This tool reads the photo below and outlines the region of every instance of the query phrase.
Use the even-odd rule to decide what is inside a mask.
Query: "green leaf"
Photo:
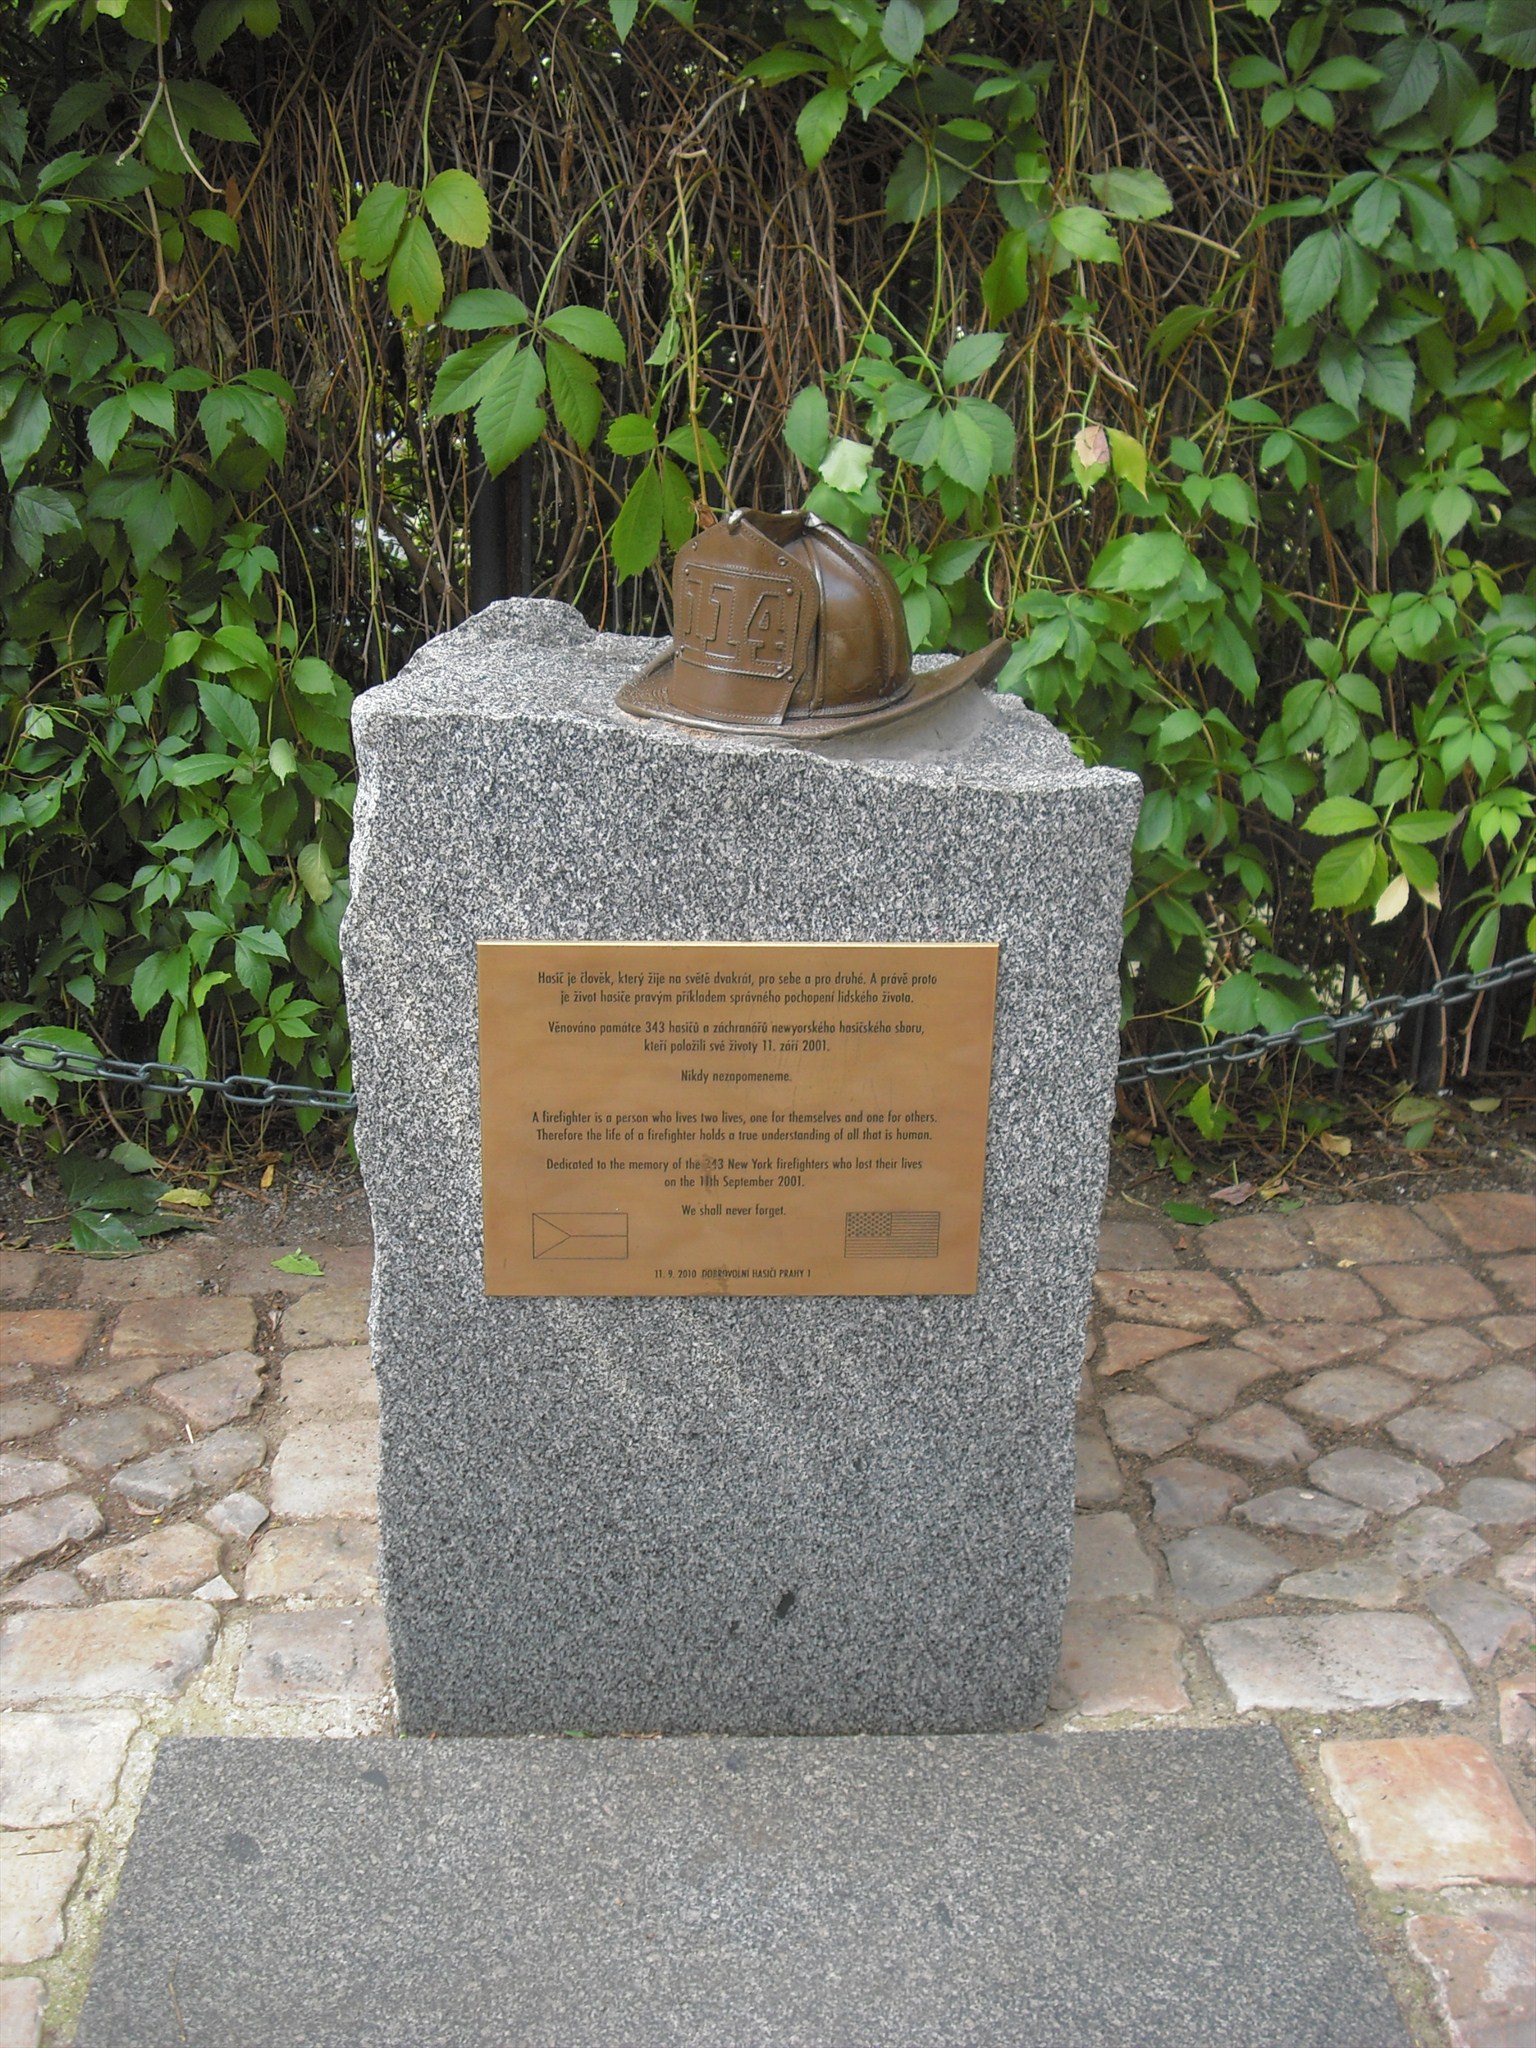
[[[1340,236],[1333,230],[1322,230],[1309,235],[1295,249],[1285,265],[1280,277],[1280,297],[1287,322],[1299,323],[1312,317],[1330,303],[1337,292],[1341,274]]]
[[[1367,352],[1363,394],[1381,411],[1405,425],[1410,425],[1416,378],[1413,362],[1405,349],[1389,352]]]
[[[599,310],[582,306],[567,306],[547,316],[543,324],[547,330],[584,355],[622,364],[626,359],[625,344],[617,325],[609,315]]]
[[[367,276],[379,276],[389,264],[405,221],[409,195],[401,188],[388,180],[377,185],[365,196],[352,223],[352,244]]]
[[[870,446],[845,438],[834,440],[828,453],[819,466],[820,479],[832,488],[855,496],[863,488],[869,473],[874,451]]]
[[[419,215],[407,224],[388,268],[387,292],[390,309],[398,318],[407,314],[420,324],[433,319],[441,307],[445,288],[440,258],[430,231]]]
[[[70,1240],[76,1250],[88,1256],[123,1256],[139,1251],[141,1237],[128,1222],[118,1215],[80,1209],[70,1219]]]
[[[1536,9],[1530,0],[1489,0],[1483,30],[1481,47],[1484,52],[1520,69],[1536,69]]]
[[[490,213],[488,201],[478,182],[467,172],[457,168],[445,170],[435,175],[422,191],[422,204],[435,226],[447,239],[463,247],[478,249],[484,246],[490,235]]]
[[[978,494],[985,489],[991,466],[991,445],[987,435],[967,413],[957,409],[945,415],[941,426],[936,460],[941,469],[967,490]]]
[[[602,400],[597,385],[597,372],[585,358],[558,340],[550,338],[545,343],[545,363],[550,397],[556,417],[577,447],[584,451],[590,446],[601,420]]]
[[[1172,196],[1163,178],[1149,170],[1120,167],[1091,177],[1088,183],[1104,210],[1115,218],[1137,221],[1153,220],[1171,211],[1173,207]]]
[[[1377,842],[1368,837],[1347,842],[1329,849],[1318,862],[1313,879],[1313,907],[1319,909],[1333,908],[1346,909],[1358,904],[1368,888],[1377,861]]]
[[[240,232],[237,224],[226,212],[216,209],[198,209],[188,215],[189,222],[200,230],[208,240],[237,253],[240,246]]]
[[[881,41],[891,56],[901,65],[911,65],[921,52],[925,34],[924,16],[914,0],[888,0],[881,26]]]
[[[499,289],[477,288],[458,293],[441,315],[441,325],[456,331],[470,331],[522,325],[530,318],[528,308],[515,294]]]
[[[1144,449],[1134,436],[1115,428],[1107,428],[1106,433],[1110,448],[1113,474],[1130,484],[1142,497],[1146,496],[1148,477],[1148,459]]]
[[[1105,214],[1097,209],[1073,205],[1052,216],[1049,225],[1051,235],[1069,255],[1087,261],[1118,262],[1122,259],[1118,241],[1109,227]]]
[[[76,506],[70,498],[50,486],[34,485],[16,489],[11,498],[10,538],[18,556],[30,570],[38,570],[47,538],[80,531]]]
[[[655,425],[644,414],[628,413],[619,416],[612,421],[605,435],[605,443],[613,452],[622,456],[632,456],[650,453],[658,446]]]
[[[328,663],[317,657],[303,657],[291,665],[290,680],[295,688],[307,697],[324,698],[334,694],[340,680]]]
[[[940,367],[944,383],[951,389],[980,377],[994,365],[1005,344],[1006,336],[996,331],[963,335],[948,350]]]
[[[246,754],[254,755],[260,744],[260,728],[257,713],[249,700],[228,686],[205,680],[197,684],[199,701],[204,714],[217,733],[232,747]]]
[[[547,423],[547,415],[539,401],[546,387],[543,364],[531,348],[521,345],[503,359],[496,382],[480,401],[474,415],[475,432],[492,476],[498,475],[539,438]]]
[[[311,900],[317,903],[324,903],[334,890],[333,872],[323,848],[318,842],[311,841],[299,850],[295,865],[299,880]]]
[[[181,1004],[186,1004],[191,963],[190,955],[185,946],[174,950],[151,953],[140,961],[131,978],[130,998],[139,1016],[146,1017],[168,994]]]
[[[1475,501],[1465,489],[1456,484],[1446,484],[1436,491],[1431,498],[1426,513],[1427,523],[1444,545],[1453,541],[1477,510]]]
[[[632,29],[638,12],[639,0],[609,0],[609,12],[618,41],[623,45]],[[297,1267],[288,1270],[302,1270]]]
[[[785,416],[784,438],[790,449],[808,469],[817,470],[831,443],[830,412],[827,398],[820,389],[810,385],[797,393]]]
[[[1087,579],[1089,587],[1135,594],[1160,589],[1173,582],[1193,561],[1181,535],[1166,529],[1153,529],[1125,535],[1107,544],[1094,563]]]
[[[1016,228],[1003,235],[992,260],[983,272],[982,283],[985,306],[990,317],[1005,317],[1025,304],[1029,297],[1035,253],[1026,230]]]
[[[685,472],[674,462],[664,458],[660,466],[663,531],[667,547],[675,554],[693,535],[697,525],[694,502],[693,489]]]
[[[796,138],[807,166],[813,169],[821,163],[846,122],[849,102],[846,89],[828,86],[818,91],[801,110],[795,125]]]
[[[663,527],[662,485],[655,466],[647,466],[634,480],[610,531],[610,544],[617,573],[623,578],[641,575],[659,556]]]
[[[1323,836],[1336,836],[1346,833],[1375,830],[1380,822],[1376,813],[1370,806],[1353,797],[1335,796],[1326,799],[1315,807],[1303,824],[1305,830]]]
[[[273,1268],[281,1272],[312,1277],[321,1277],[326,1269],[323,1264],[300,1249],[274,1259],[270,1262]]]
[[[1218,1221],[1218,1212],[1199,1204],[1170,1200],[1162,1203],[1162,1212],[1172,1220],[1182,1225],[1201,1227]]]
[[[157,1163],[153,1155],[143,1147],[131,1141],[123,1141],[111,1148],[110,1158],[130,1174],[144,1174],[154,1172]]]
[[[1439,48],[1433,36],[1402,36],[1382,46],[1376,53],[1382,80],[1374,99],[1373,111],[1378,129],[1386,131],[1424,109],[1442,79]]]
[[[42,392],[36,385],[27,384],[22,386],[0,427],[0,461],[7,483],[14,487],[27,464],[46,442],[51,422],[51,412]]]
[[[521,345],[517,338],[496,333],[446,357],[435,379],[429,404],[429,416],[437,417],[469,409],[481,400],[497,381],[503,364],[515,354]]]

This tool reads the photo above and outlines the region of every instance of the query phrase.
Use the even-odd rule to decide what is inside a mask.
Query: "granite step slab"
[[[961,2048],[1406,2048],[1400,2017],[1355,1920],[1342,1880],[1276,1730],[1255,1727],[1046,1736],[380,1741],[185,1739],[163,1745],[101,1949],[76,2048],[127,2048],[176,2039],[203,2048],[501,2048],[513,2037],[525,2048]]]

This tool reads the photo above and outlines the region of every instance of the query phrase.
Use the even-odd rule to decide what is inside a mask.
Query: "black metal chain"
[[[1123,1059],[1117,1070],[1121,1084],[1179,1076],[1219,1065],[1249,1064],[1277,1050],[1331,1043],[1363,1029],[1375,1032],[1420,1008],[1461,1003],[1485,990],[1536,977],[1536,954],[1528,953],[1489,969],[1446,976],[1419,994],[1382,996],[1345,1015],[1314,1014],[1277,1033],[1254,1031],[1234,1034],[1203,1046]],[[205,1078],[176,1063],[157,1061],[138,1062],[62,1049],[23,1033],[0,1041],[0,1055],[28,1070],[110,1082],[172,1097],[184,1097],[195,1092],[216,1096],[231,1106],[263,1109],[311,1107],[344,1114],[356,1108],[355,1093],[242,1074]]]
[[[1316,1013],[1303,1018],[1283,1032],[1268,1033],[1256,1030],[1230,1035],[1207,1045],[1124,1059],[1117,1070],[1121,1084],[1179,1076],[1215,1066],[1252,1063],[1283,1047],[1302,1049],[1335,1042],[1363,1028],[1374,1033],[1421,1008],[1463,1003],[1485,990],[1536,977],[1536,954],[1528,953],[1484,970],[1463,972],[1444,977],[1420,993],[1379,996],[1353,1012],[1342,1014]]]

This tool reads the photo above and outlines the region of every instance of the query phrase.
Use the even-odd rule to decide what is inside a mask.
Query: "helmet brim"
[[[670,646],[651,664],[617,691],[614,703],[633,716],[658,718],[693,728],[733,734],[758,734],[797,742],[834,737],[912,717],[969,684],[985,684],[993,681],[1008,657],[1008,642],[1000,639],[940,667],[909,673],[909,688],[898,698],[878,704],[769,722],[709,720],[674,707],[669,694],[674,650]]]

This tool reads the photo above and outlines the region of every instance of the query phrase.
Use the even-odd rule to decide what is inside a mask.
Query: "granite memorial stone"
[[[655,643],[594,633],[568,606],[511,600],[435,641],[355,709],[361,783],[343,950],[359,1097],[358,1142],[377,1238],[371,1330],[382,1401],[381,1562],[403,1727],[410,1732],[926,1733],[1021,1728],[1038,1720],[1055,1664],[1071,1552],[1074,1409],[1104,1180],[1115,1057],[1120,920],[1140,791],[1128,774],[1085,768],[1053,729],[1017,702],[968,685],[892,722],[799,745],[630,716],[612,700],[655,652]],[[479,1060],[518,1060],[518,1044],[479,1044],[476,947],[492,941],[996,946],[999,963],[975,1292],[883,1295],[488,1296],[483,1262]]]

